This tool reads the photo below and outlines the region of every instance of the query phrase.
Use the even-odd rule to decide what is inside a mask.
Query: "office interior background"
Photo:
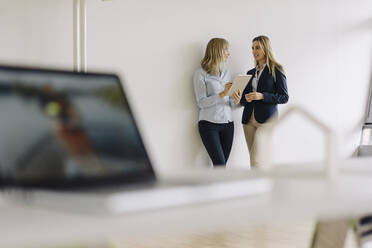
[[[287,105],[278,106],[281,113],[291,105],[301,105],[332,128],[337,135],[337,153],[340,159],[352,157],[360,142],[361,128],[365,117],[369,91],[372,80],[372,0],[319,0],[307,1],[284,0],[280,1],[272,0],[249,1],[245,0],[193,0],[185,1],[163,0],[154,1],[144,0],[115,0],[109,1],[87,0],[87,59],[88,71],[118,72],[121,77],[154,165],[159,170],[204,167],[208,165],[208,157],[202,144],[197,129],[198,110],[196,106],[192,83],[192,74],[199,65],[207,42],[214,37],[223,37],[230,42],[230,58],[227,65],[233,75],[244,73],[254,66],[251,50],[251,41],[255,36],[263,34],[270,37],[276,57],[286,70],[290,99]],[[0,0],[0,64],[7,64],[68,69],[73,69],[73,22],[72,1],[62,0],[18,0],[10,1]],[[293,116],[278,127],[273,138],[273,161],[278,164],[289,163],[302,163],[321,160],[325,154],[322,133],[300,117]],[[240,121],[242,108],[234,110],[235,130],[234,143],[228,167],[249,168],[249,158]]]

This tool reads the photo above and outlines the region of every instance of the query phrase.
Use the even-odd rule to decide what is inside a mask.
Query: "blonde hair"
[[[252,42],[257,41],[259,44],[264,53],[266,60],[266,64],[270,72],[274,78],[275,81],[276,79],[275,69],[279,70],[281,73],[285,74],[284,70],[281,64],[280,65],[276,59],[275,58],[272,49],[270,40],[267,36],[261,35],[262,36],[258,36],[253,39]],[[257,66],[258,65],[258,61],[255,61],[255,65]]]
[[[219,75],[221,72],[221,67],[224,61],[223,50],[228,47],[229,44],[225,39],[221,38],[213,38],[208,42],[205,53],[204,57],[201,61],[201,67],[208,73],[214,75]]]

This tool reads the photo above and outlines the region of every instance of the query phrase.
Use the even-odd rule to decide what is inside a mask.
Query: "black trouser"
[[[212,161],[214,166],[219,165],[225,165],[229,157],[232,145],[234,132],[234,126],[233,121],[225,124],[218,124],[202,120],[198,124],[200,135],[203,143]]]

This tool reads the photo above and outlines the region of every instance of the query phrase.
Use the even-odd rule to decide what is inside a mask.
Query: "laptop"
[[[1,196],[27,203],[76,211],[98,213],[127,213],[209,202],[256,195],[270,191],[272,184],[269,179],[249,172],[237,172],[219,169],[190,170],[169,176],[159,176],[155,172],[134,117],[122,83],[117,75],[101,73],[80,73],[68,71],[5,66],[0,66],[0,112],[2,116],[0,123],[0,178]]]

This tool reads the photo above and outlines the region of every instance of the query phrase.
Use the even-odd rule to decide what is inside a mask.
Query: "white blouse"
[[[200,68],[195,71],[193,79],[194,88],[197,104],[200,110],[199,115],[199,121],[204,120],[215,123],[227,123],[233,121],[232,116],[231,106],[235,105],[232,97],[226,96],[222,99],[219,95],[224,89],[226,83],[231,81],[231,77],[228,70],[223,70],[220,76],[212,75],[209,74],[201,68]]]

